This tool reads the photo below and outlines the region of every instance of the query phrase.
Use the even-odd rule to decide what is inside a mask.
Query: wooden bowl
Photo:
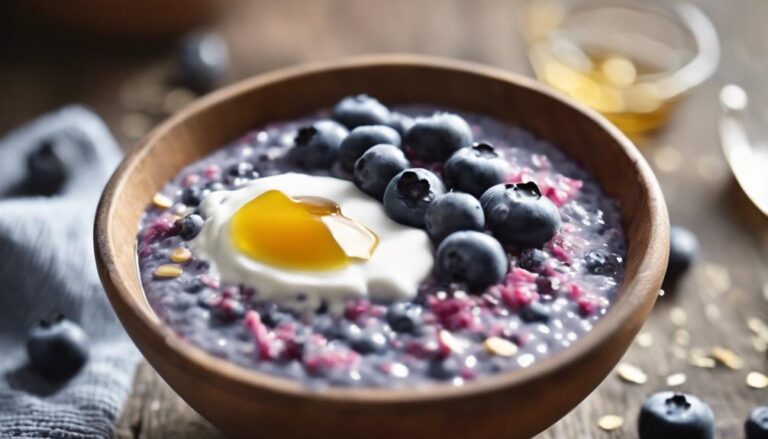
[[[531,80],[493,68],[420,56],[382,55],[287,69],[250,78],[200,99],[152,131],[125,159],[105,189],[96,218],[95,245],[100,276],[119,319],[152,366],[192,407],[225,432],[237,437],[305,437],[331,434],[338,437],[529,437],[549,426],[573,408],[603,380],[628,347],[655,303],[665,269],[668,251],[668,216],[660,188],[646,161],[629,140],[604,118]],[[203,157],[247,131],[271,121],[295,118],[329,106],[344,96],[363,92],[376,96],[386,103],[428,103],[483,113],[523,127],[561,147],[598,179],[608,194],[619,200],[628,241],[626,279],[614,305],[593,329],[571,347],[527,368],[477,380],[461,387],[437,386],[425,389],[355,389],[333,388],[322,392],[310,391],[296,382],[249,370],[212,356],[180,339],[156,317],[145,300],[137,271],[136,237],[139,218],[153,195],[184,166]]]

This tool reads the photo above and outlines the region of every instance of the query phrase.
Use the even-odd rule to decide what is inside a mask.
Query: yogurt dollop
[[[223,282],[248,286],[256,290],[255,299],[272,301],[298,311],[315,310],[325,302],[331,311],[339,313],[349,299],[364,298],[375,300],[407,300],[414,297],[420,284],[431,274],[433,266],[433,254],[429,237],[425,231],[396,223],[387,216],[381,204],[363,193],[351,182],[339,179],[294,173],[288,173],[254,180],[237,190],[212,192],[203,200],[200,209],[206,219],[200,234],[190,242],[190,247],[196,255],[212,264]],[[242,207],[259,196],[270,191],[279,191],[290,197],[317,197],[336,202],[344,216],[364,226],[376,235],[379,241],[369,259],[358,258],[341,268],[333,270],[300,270],[274,266],[250,257],[236,245],[230,232],[233,219]]]

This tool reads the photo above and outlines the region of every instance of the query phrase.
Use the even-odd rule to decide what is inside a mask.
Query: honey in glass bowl
[[[704,13],[690,4],[674,2],[633,2],[617,0],[566,1],[562,0],[537,0],[530,2],[523,17],[522,29],[528,43],[530,63],[539,80],[600,112],[628,134],[644,133],[664,125],[676,105],[685,94],[708,78],[715,70],[719,57],[719,42],[713,26]]]

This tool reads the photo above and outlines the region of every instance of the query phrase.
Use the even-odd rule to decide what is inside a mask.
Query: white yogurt
[[[288,173],[254,180],[238,190],[213,192],[206,197],[199,208],[206,219],[200,234],[189,244],[195,256],[210,262],[222,281],[256,288],[258,299],[273,301],[299,311],[317,309],[324,300],[333,312],[340,312],[348,299],[367,298],[375,300],[406,300],[414,297],[421,282],[430,275],[433,267],[433,252],[430,240],[425,231],[397,224],[387,216],[381,203],[367,196],[349,181],[328,177],[309,176],[304,174]],[[251,258],[239,251],[232,242],[229,231],[231,220],[239,208],[268,190],[278,190],[291,197],[319,197],[334,201],[340,206],[343,215],[365,226],[378,236],[379,242],[370,259],[355,261],[342,269],[316,272],[288,270],[271,266]]]

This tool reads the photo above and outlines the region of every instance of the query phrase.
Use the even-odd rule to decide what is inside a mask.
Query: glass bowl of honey
[[[530,61],[535,74],[540,81],[597,110],[628,134],[641,134],[663,126],[682,97],[710,77],[717,67],[720,55],[719,38],[709,18],[697,7],[689,3],[674,1],[584,0],[532,0],[526,5],[521,24],[522,33],[528,44]]]

